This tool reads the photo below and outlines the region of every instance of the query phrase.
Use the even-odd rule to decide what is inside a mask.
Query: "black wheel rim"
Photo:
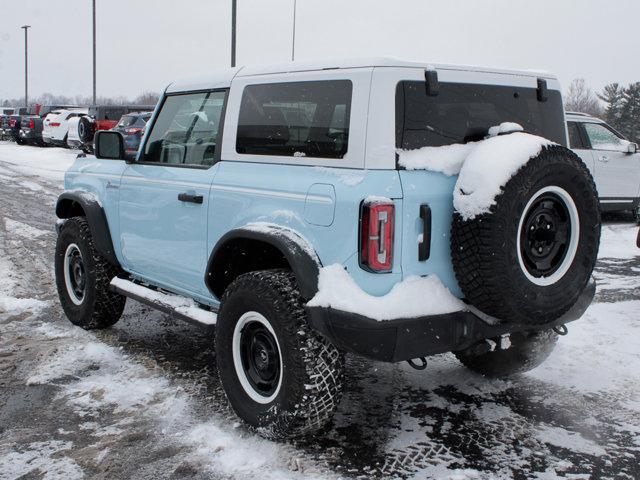
[[[525,215],[520,234],[520,251],[526,270],[534,277],[539,278],[551,275],[560,268],[566,256],[571,237],[571,221],[569,211],[564,201],[557,194],[548,192],[542,195],[533,202]]]
[[[86,273],[84,263],[79,249],[75,248],[68,251],[68,277],[69,285],[73,293],[76,297],[76,299],[81,300],[84,298],[86,286]]]
[[[247,379],[256,392],[267,397],[273,394],[276,390],[278,386],[280,377],[280,358],[278,346],[275,338],[271,332],[262,323],[253,321],[245,325],[241,333],[240,348],[242,366],[246,374]]]

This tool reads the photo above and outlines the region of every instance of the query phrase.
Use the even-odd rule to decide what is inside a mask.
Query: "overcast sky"
[[[565,86],[575,77],[584,77],[596,90],[613,81],[624,83],[640,80],[640,0],[298,0],[296,60],[365,56],[390,56],[432,62],[468,64],[548,70],[559,75]],[[230,61],[230,0],[97,0],[98,8],[98,96],[134,96],[144,91],[160,91],[174,79],[200,75],[217,68],[228,66]],[[91,91],[91,0],[0,0],[0,99],[24,95],[24,43],[22,25],[29,24],[29,91],[31,96],[46,92],[68,95],[89,95]],[[293,0],[238,0],[238,64],[278,63],[290,60]]]

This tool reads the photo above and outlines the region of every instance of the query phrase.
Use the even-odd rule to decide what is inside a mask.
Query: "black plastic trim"
[[[321,264],[319,258],[314,258],[296,242],[289,237],[290,231],[283,235],[282,230],[275,225],[267,231],[258,231],[247,228],[241,228],[229,231],[218,240],[209,257],[205,274],[205,283],[210,292],[218,299],[222,294],[214,286],[216,282],[216,265],[223,263],[221,256],[225,254],[225,246],[238,239],[246,239],[260,241],[275,247],[285,258],[292,270],[296,278],[298,287],[303,298],[308,300],[314,296],[318,289],[318,277]]]
[[[420,207],[420,217],[423,222],[423,236],[422,240],[419,244],[419,261],[426,261],[430,256],[431,237],[432,219],[432,215],[430,207],[428,204],[421,204]]]
[[[314,307],[307,307],[311,326],[323,335],[339,349],[379,361],[396,362],[448,352],[462,350],[486,339],[495,338],[505,334],[523,331],[533,331],[547,329],[579,319],[590,305],[595,293],[595,281],[591,280],[585,288],[575,305],[565,314],[554,322],[541,325],[534,324],[528,325],[507,323],[489,324],[470,311],[466,311],[416,318],[379,321],[359,315],[330,308]]]
[[[439,86],[439,82],[438,75],[437,71],[433,70],[425,70],[426,92],[427,96],[438,96],[440,91]]]
[[[63,192],[58,198],[56,206],[56,214],[59,219],[66,219],[84,215],[88,222],[94,244],[99,253],[110,263],[115,266],[120,266],[114,250],[107,219],[103,209],[97,201],[86,198],[82,192]],[[78,205],[82,211],[78,211]]]
[[[545,102],[549,99],[547,80],[542,78],[538,78],[537,81],[537,98],[539,102]]]

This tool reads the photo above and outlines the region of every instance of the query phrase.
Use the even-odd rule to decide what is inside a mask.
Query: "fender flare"
[[[121,267],[115,253],[107,219],[104,210],[97,198],[93,194],[82,191],[68,191],[62,193],[58,198],[56,206],[56,216],[61,219],[66,219],[78,216],[85,216],[90,229],[94,245],[98,252],[110,263],[115,266]]]
[[[214,247],[209,257],[205,274],[205,283],[210,292],[218,298],[220,292],[215,292],[216,276],[216,266],[220,263],[226,251],[225,247],[232,244],[234,240],[245,239],[263,242],[272,246],[282,254],[288,263],[296,279],[302,297],[307,300],[311,299],[318,291],[318,281],[319,271],[322,266],[321,262],[315,251],[306,239],[293,230],[274,224],[260,224],[258,229],[249,226],[231,230],[221,237]]]

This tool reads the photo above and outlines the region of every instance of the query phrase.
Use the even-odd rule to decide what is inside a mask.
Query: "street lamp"
[[[93,102],[92,102],[95,107],[96,103],[96,1],[92,0],[92,11],[93,33]]]
[[[292,55],[291,60],[294,61],[295,59],[295,46],[296,24],[296,14],[297,0],[294,0],[293,11],[293,21],[292,42]]]
[[[237,0],[232,0],[232,8],[231,17],[232,15],[231,24],[232,22],[231,29],[231,66],[232,68],[236,66],[236,28],[237,6]]]
[[[20,28],[24,29],[25,39],[25,107],[28,107],[28,29],[32,27],[29,25],[24,25]]]

